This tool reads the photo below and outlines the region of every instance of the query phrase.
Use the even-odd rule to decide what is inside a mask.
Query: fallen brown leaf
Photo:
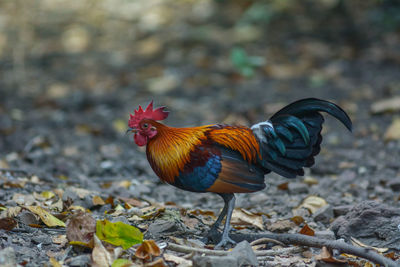
[[[7,230],[5,231],[9,231],[11,230],[17,226],[17,221],[16,223],[15,219],[11,218],[4,218],[0,219],[0,229]]]
[[[288,190],[288,188],[289,182],[285,182],[280,184],[276,187],[280,190]]]
[[[294,222],[290,220],[279,220],[275,222],[273,222],[267,225],[267,229],[270,231],[275,232],[285,232],[289,230],[294,228],[296,226]]]
[[[294,222],[295,223],[297,224],[295,225],[299,225],[305,221],[303,217],[301,216],[295,216],[290,219],[290,220]]]
[[[95,267],[108,267],[112,265],[113,259],[111,253],[106,250],[99,238],[98,239],[96,235],[95,234],[93,238],[94,240],[94,247],[92,253],[92,266]]]
[[[264,229],[263,220],[261,215],[258,215],[244,209],[240,208],[235,208],[232,215],[231,224],[234,225],[249,225],[254,226],[262,230]]]
[[[49,259],[50,263],[52,266],[53,267],[62,267],[62,263],[61,265],[55,258],[51,257]]]
[[[94,234],[96,231],[96,221],[90,214],[81,211],[71,216],[66,225],[66,236],[69,241],[76,241],[84,243],[89,244],[93,238]]]
[[[52,242],[55,244],[59,244],[63,246],[68,242],[66,235],[56,235],[58,236],[53,236],[52,238]]]
[[[144,260],[148,260],[152,258],[154,256],[159,256],[161,253],[160,249],[157,245],[154,240],[144,240],[142,244],[137,248],[135,255],[136,257]]]
[[[99,196],[93,196],[92,201],[93,205],[104,205],[106,204],[104,200]]]
[[[328,249],[324,246],[325,247],[322,247],[320,254],[315,256],[315,259],[330,263],[345,263],[348,261],[342,260],[341,260],[334,258]]]
[[[301,230],[298,232],[301,234],[310,236],[314,236],[315,234],[314,230],[309,227],[308,224],[305,224]]]
[[[316,212],[319,209],[329,204],[322,198],[317,196],[310,196],[303,200],[303,201],[298,207],[293,210],[294,212],[299,209],[304,208],[308,209],[312,214]]]

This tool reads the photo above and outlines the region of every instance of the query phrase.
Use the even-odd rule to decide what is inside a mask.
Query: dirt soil
[[[297,233],[306,224],[324,238],[355,238],[365,244],[399,252],[400,150],[400,31],[382,31],[364,22],[365,14],[355,12],[351,29],[342,12],[332,11],[332,16],[314,18],[298,5],[294,6],[304,13],[303,21],[291,8],[279,14],[266,24],[240,24],[239,20],[248,6],[214,1],[151,1],[138,8],[134,3],[101,1],[97,4],[65,4],[64,11],[48,1],[40,1],[36,7],[18,0],[16,5],[2,3],[0,26],[7,30],[0,34],[0,218],[11,217],[18,223],[11,231],[0,229],[0,249],[12,248],[18,264],[25,266],[44,266],[53,258],[67,266],[91,265],[91,249],[72,246],[65,242],[66,227],[49,227],[26,207],[41,205],[65,222],[74,210],[89,210],[94,218],[121,221],[139,227],[148,239],[155,239],[159,244],[172,241],[188,245],[180,239],[189,239],[197,245],[224,204],[217,195],[186,192],[160,182],[148,164],[144,150],[137,147],[130,136],[125,134],[129,115],[139,104],[147,105],[151,99],[158,105],[166,105],[171,113],[165,123],[174,126],[191,126],[221,122],[248,126],[268,118],[282,106],[300,98],[315,97],[335,102],[348,112],[355,128],[351,134],[335,120],[327,116],[324,124],[322,149],[313,167],[307,170],[305,176],[289,180],[274,174],[266,175],[267,189],[251,194],[237,194],[236,207],[249,212],[249,223],[237,222],[231,233],[253,233],[267,231]],[[311,254],[303,253],[259,260],[260,265],[309,266],[315,263],[319,250],[311,248]],[[233,46],[242,48],[250,55],[263,60],[260,64],[250,65],[250,75],[231,59]],[[319,196],[312,209],[301,206],[309,196]],[[371,204],[374,210],[383,210],[372,216],[360,216]],[[370,224],[374,225],[373,232],[358,232],[354,230]],[[306,221],[297,225],[289,219],[299,215]],[[342,228],[333,222],[338,219],[348,224]],[[334,8],[320,7],[327,15]],[[153,209],[157,213],[139,219]],[[125,203],[131,203],[134,213],[126,208]],[[165,261],[168,266],[176,266],[177,262]],[[92,199],[98,196],[105,202],[96,202]],[[116,214],[118,204],[125,209]],[[387,228],[379,226],[394,223]]]

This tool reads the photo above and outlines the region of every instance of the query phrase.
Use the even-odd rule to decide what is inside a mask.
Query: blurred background
[[[364,149],[393,151],[399,155],[398,142],[384,143],[385,135],[400,107],[400,55],[400,2],[395,0],[261,0],[257,1],[199,0],[95,0],[80,1],[60,0],[0,1],[0,167],[30,170],[50,180],[58,177],[62,181],[81,181],[107,179],[149,177],[156,182],[143,154],[139,153],[130,136],[124,136],[129,115],[139,104],[146,105],[153,99],[156,105],[167,105],[171,113],[167,123],[174,126],[189,126],[222,122],[248,125],[265,119],[284,104],[305,97],[317,97],[334,101],[348,111],[355,123],[354,138],[333,122],[325,127],[327,148],[353,146]],[[377,102],[390,99],[398,102]],[[389,136],[386,141],[397,140]]]

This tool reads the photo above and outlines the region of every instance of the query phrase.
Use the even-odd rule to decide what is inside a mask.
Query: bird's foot
[[[237,243],[233,240],[227,235],[223,235],[220,242],[213,248],[215,249],[224,248],[229,244],[231,244],[233,246]]]
[[[221,235],[217,229],[217,227],[211,227],[210,231],[207,234],[201,241],[205,243],[205,244],[210,243],[216,243]]]

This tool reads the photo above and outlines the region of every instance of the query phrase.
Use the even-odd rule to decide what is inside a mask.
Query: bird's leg
[[[222,221],[225,217],[227,212],[228,206],[226,203],[225,204],[222,210],[214,224],[211,226],[210,230],[207,235],[205,239],[206,244],[207,243],[210,241],[214,241],[218,235],[218,229]]]
[[[230,223],[233,211],[235,204],[235,198],[234,194],[219,194],[224,200],[225,204],[224,208],[216,222],[217,223],[225,209],[226,214],[226,218],[224,227],[221,239],[219,243],[215,246],[215,248],[219,248],[224,247],[229,243],[233,245],[237,243],[234,241],[229,237]]]

